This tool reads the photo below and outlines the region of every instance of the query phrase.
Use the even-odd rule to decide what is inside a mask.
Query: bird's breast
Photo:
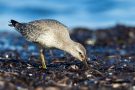
[[[57,38],[57,36],[55,34],[51,33],[47,32],[49,33],[45,33],[38,36],[37,41],[38,42],[43,46],[50,47],[50,48],[53,47],[57,48],[62,47],[62,43],[63,45],[62,40],[62,39]]]

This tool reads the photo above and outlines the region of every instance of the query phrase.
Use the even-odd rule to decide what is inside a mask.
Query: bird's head
[[[86,68],[88,68],[87,59],[86,51],[85,47],[81,44],[76,42],[75,41],[73,46],[72,44],[72,48],[71,48],[69,53],[73,56],[81,61],[85,64]]]
[[[87,59],[86,56],[86,50],[82,44],[75,42],[74,43],[70,48],[70,52],[69,53],[73,56],[81,61],[85,61]]]

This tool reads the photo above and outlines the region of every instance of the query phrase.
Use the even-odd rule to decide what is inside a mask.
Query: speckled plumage
[[[64,41],[65,42],[69,40],[70,40],[69,31],[68,33],[68,28],[66,26],[59,22],[55,20],[50,19],[46,19],[44,20],[37,20],[27,23],[21,23],[17,24],[15,28],[25,37],[28,41],[37,42],[41,44],[42,44],[42,46],[52,47],[56,47],[54,46],[57,44],[61,45],[59,44],[61,43],[60,41],[60,37],[62,42]],[[56,44],[54,45],[52,45],[52,44],[52,43]],[[51,45],[49,44],[51,43]]]
[[[35,42],[42,46],[43,47],[54,47],[65,51],[69,53],[78,59],[82,61],[85,61],[86,57],[86,51],[84,47],[79,43],[75,42],[72,40],[71,40],[68,30],[68,28],[64,25],[58,21],[57,20],[49,19],[44,19],[40,20],[37,20],[26,23],[21,23],[14,20],[11,20],[11,25],[9,26],[14,26],[18,32],[20,32],[28,41]],[[44,61],[43,59],[43,53],[41,53],[42,55],[41,55],[42,57],[42,61]]]

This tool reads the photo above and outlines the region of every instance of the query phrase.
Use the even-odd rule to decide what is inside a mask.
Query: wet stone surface
[[[135,27],[129,27],[121,25],[117,25],[114,27],[94,31],[84,28],[75,28],[71,34],[72,39],[81,43],[86,47],[88,56],[88,61],[89,69],[86,69],[82,63],[63,51],[55,49],[47,49],[45,54],[47,61],[47,69],[45,70],[41,69],[41,63],[39,57],[38,49],[35,44],[29,42],[19,35],[7,32],[1,32],[0,45],[0,90],[109,90],[135,90]]]

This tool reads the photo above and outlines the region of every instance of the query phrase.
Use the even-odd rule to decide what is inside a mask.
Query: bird
[[[70,54],[74,57],[82,62],[84,62],[86,67],[88,67],[87,60],[86,50],[84,46],[82,44],[72,40],[70,37],[69,30],[69,28],[62,23],[54,19],[44,19],[34,20],[26,23],[22,22],[19,22],[15,20],[11,19],[10,22],[9,26],[13,27],[28,41],[35,43],[39,46],[39,55],[41,60],[42,66],[43,69],[47,69],[46,64],[45,57],[43,53],[45,48],[56,48],[64,51]]]

